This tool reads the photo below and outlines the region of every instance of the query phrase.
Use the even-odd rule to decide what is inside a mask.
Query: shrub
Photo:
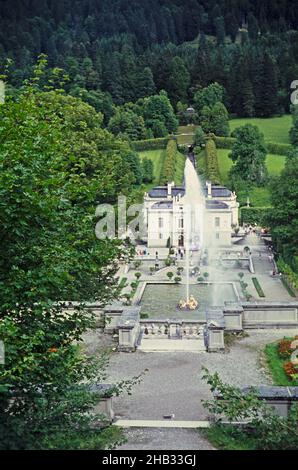
[[[252,281],[254,285],[256,290],[257,290],[259,297],[265,297],[265,294],[262,289],[257,278],[253,277],[252,280]]]
[[[292,380],[296,379],[298,376],[298,369],[293,363],[289,361],[290,362],[286,362],[283,366],[283,368],[287,376],[288,377]]]
[[[206,176],[212,183],[219,184],[221,180],[220,175],[216,147],[215,143],[212,139],[208,139],[206,145],[205,149],[206,161]]]
[[[279,270],[286,275],[286,277],[294,289],[298,289],[298,274],[294,272],[290,266],[286,263],[284,261],[280,256],[277,262],[277,265]]]
[[[268,152],[268,153],[272,154],[281,155],[287,155],[289,151],[290,151],[292,150],[292,146],[290,144],[286,144],[273,142],[267,142],[266,145]]]
[[[181,282],[181,277],[180,276],[176,276],[174,279],[175,283],[177,283]]]
[[[170,257],[169,257],[168,256],[165,260],[165,266],[169,267],[170,265],[171,267],[172,261]]]
[[[174,181],[175,173],[176,162],[177,152],[177,145],[176,140],[172,139],[168,141],[168,142],[166,150],[166,153],[161,173],[160,182],[161,184],[165,184],[168,182]]]
[[[242,225],[243,224],[250,224],[252,225],[256,224],[260,226],[264,225],[265,219],[267,214],[268,214],[269,207],[243,207],[240,209]]]
[[[173,272],[169,272],[168,271],[167,276],[169,279],[170,280],[173,278],[174,274]]]
[[[137,260],[133,262],[134,268],[137,269],[141,266],[142,263],[141,260]]]
[[[137,272],[134,274],[138,281],[140,279],[142,274],[139,272]]]
[[[224,137],[214,136],[213,139],[217,148],[226,149],[232,149],[233,144],[235,143],[236,139],[231,137]]]
[[[288,358],[291,354],[292,350],[291,349],[291,340],[284,339],[278,342],[278,353],[280,358],[284,359]]]

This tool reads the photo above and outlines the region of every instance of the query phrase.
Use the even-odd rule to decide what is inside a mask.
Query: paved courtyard
[[[168,353],[145,353],[137,351],[136,353],[117,353],[112,356],[109,367],[109,380],[113,382],[134,377],[146,371],[141,383],[134,386],[132,396],[124,395],[115,399],[115,406],[116,417],[128,419],[151,419],[162,420],[164,415],[174,414],[176,420],[203,420],[207,418],[207,414],[202,405],[201,400],[210,397],[209,388],[201,378],[202,366],[206,367],[212,372],[217,371],[224,381],[240,386],[265,384],[271,382],[265,365],[260,361],[261,352],[266,344],[287,335],[292,335],[294,330],[261,330],[259,331],[250,331],[248,337],[238,341],[231,349],[229,353],[220,354],[172,352]]]
[[[270,384],[271,380],[262,353],[265,345],[282,337],[293,334],[293,330],[268,330],[250,331],[249,336],[236,342],[228,353],[222,354],[216,353],[212,354],[204,353],[200,354],[179,352],[175,353],[119,353],[112,356],[109,368],[109,380],[113,382],[135,377],[145,371],[145,374],[140,383],[133,387],[132,395],[125,395],[115,398],[114,407],[117,418],[132,420],[163,420],[164,415],[174,414],[174,420],[208,420],[208,414],[200,401],[211,397],[208,386],[201,378],[203,365],[213,372],[217,371],[223,380],[238,386]],[[210,444],[204,440],[196,429],[140,429],[125,429],[126,442],[120,449],[204,449],[211,448]]]

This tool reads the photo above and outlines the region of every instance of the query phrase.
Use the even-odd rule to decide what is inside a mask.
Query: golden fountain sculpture
[[[198,302],[191,294],[188,301],[186,300],[181,299],[178,304],[179,309],[184,310],[195,310],[198,306]]]

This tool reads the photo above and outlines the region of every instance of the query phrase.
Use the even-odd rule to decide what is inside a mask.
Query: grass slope
[[[156,185],[159,181],[164,157],[164,152],[166,152],[162,149],[157,149],[159,150],[148,150],[140,152],[139,153],[140,158],[142,159],[145,157],[149,158],[153,163],[154,167],[154,182]]]
[[[230,127],[231,132],[238,127],[245,126],[243,125],[248,124],[256,125],[259,129],[264,135],[265,141],[286,144],[290,144],[289,137],[289,132],[292,126],[292,119],[291,115],[283,115],[285,116],[270,118],[242,118],[232,119],[229,121]],[[178,144],[193,143],[193,135],[182,135],[185,134],[190,134],[194,133],[197,126],[195,125],[191,125],[187,126],[180,126],[178,129]]]
[[[159,184],[160,177],[164,160],[165,150],[161,149],[159,150],[148,150],[140,152],[139,153],[140,158],[142,159],[145,157],[149,158],[153,162],[154,168],[154,185]],[[184,174],[185,156],[178,152],[177,155],[176,165],[175,172],[175,184],[179,185],[182,184]],[[148,185],[151,186],[153,185]]]
[[[217,149],[218,158],[220,174],[222,179],[222,184],[229,186],[229,178],[228,173],[231,168],[233,163],[229,157],[230,151],[229,149]],[[258,207],[266,207],[271,205],[269,188],[265,187],[254,187],[249,193],[250,201],[253,206]],[[270,176],[278,176],[284,167],[286,157],[281,155],[274,155],[268,154],[266,160],[266,165]],[[239,202],[245,203],[247,194],[242,194],[238,193],[238,198]]]
[[[266,141],[282,143],[289,144],[289,131],[292,125],[292,119],[291,115],[283,115],[285,116],[270,118],[244,118],[234,119],[230,120],[230,128],[231,132],[236,128],[244,125],[248,123],[258,126],[259,130],[263,133]]]

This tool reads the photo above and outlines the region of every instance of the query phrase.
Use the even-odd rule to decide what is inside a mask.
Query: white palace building
[[[148,247],[167,247],[169,243],[173,247],[183,247],[185,244],[184,201],[185,189],[183,186],[175,186],[174,183],[168,183],[167,186],[161,186],[155,187],[145,194],[144,199],[144,203],[145,217],[148,229],[146,242]],[[204,242],[204,246],[230,246],[233,230],[233,226],[238,225],[238,212],[239,204],[235,193],[223,186],[212,184],[207,181],[204,190],[204,227],[203,231]]]

